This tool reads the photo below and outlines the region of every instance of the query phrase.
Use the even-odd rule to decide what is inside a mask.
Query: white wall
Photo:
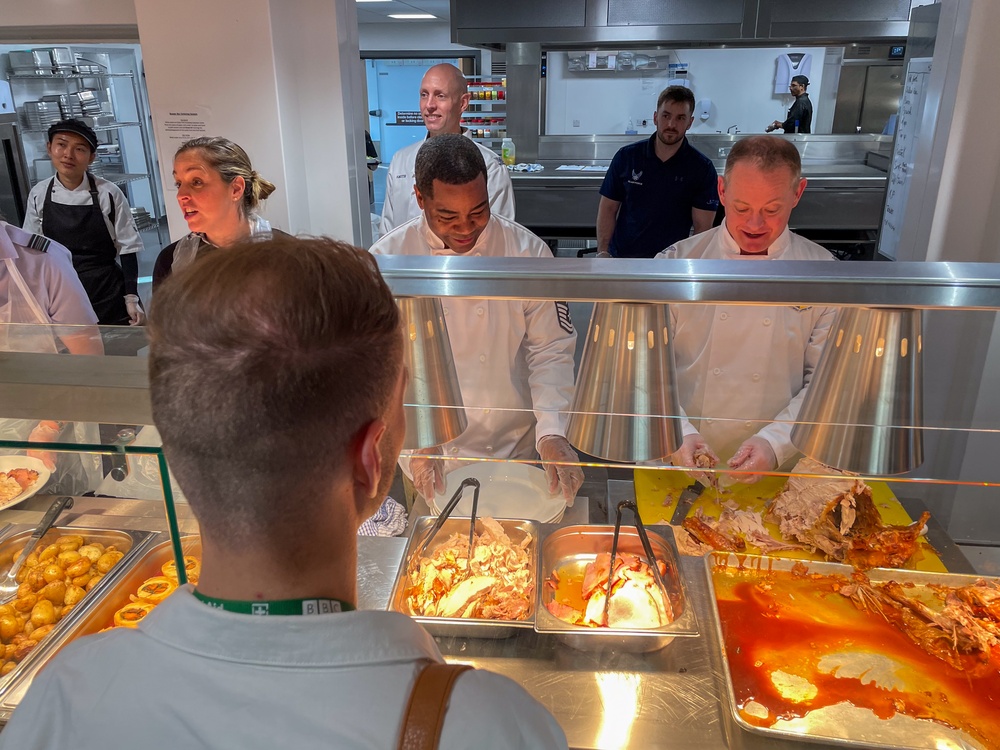
[[[382,23],[359,24],[359,47],[363,51],[451,50],[467,50],[472,49],[452,42],[450,24],[437,22],[412,21],[404,24]]]
[[[784,120],[793,98],[790,94],[780,95],[774,93],[777,56],[790,52],[807,52],[812,54],[809,93],[814,106],[814,118],[819,115],[818,103],[822,97],[825,48],[796,48],[716,49],[693,49],[656,52],[658,56],[670,54],[670,62],[688,63],[690,84],[697,100],[710,99],[712,104],[708,121],[696,120],[691,133],[715,133],[736,125],[740,132],[763,132],[766,125],[775,120]],[[566,53],[549,52],[545,112],[545,134],[623,134],[630,116],[639,133],[653,133],[652,117],[658,94],[667,84],[668,74],[666,70],[642,74],[634,72],[568,72]],[[646,127],[640,126],[643,119],[647,120]]]

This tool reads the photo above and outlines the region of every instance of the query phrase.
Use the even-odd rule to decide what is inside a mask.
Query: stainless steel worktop
[[[702,558],[681,558],[680,566],[691,606],[697,614],[701,635],[696,638],[678,639],[657,653],[633,654],[611,649],[598,652],[577,651],[554,638],[529,631],[503,639],[436,638],[439,648],[449,661],[472,664],[507,676],[519,683],[552,712],[564,729],[572,748],[676,748],[801,749],[827,747],[813,743],[778,741],[746,732],[734,726],[724,705],[723,666],[717,639],[713,636],[709,587]],[[166,531],[166,521],[162,502],[79,497],[73,509],[65,514],[59,524]],[[407,539],[359,537],[358,552],[359,606],[364,609],[385,609]],[[40,495],[0,515],[0,522],[37,523],[52,498]],[[631,496],[630,481],[610,481],[606,500],[611,502]],[[607,516],[605,494],[594,486],[591,495],[603,495],[589,504],[591,521]],[[193,533],[197,527],[186,505],[177,505],[180,528]],[[941,538],[935,538],[935,545],[951,553]]]

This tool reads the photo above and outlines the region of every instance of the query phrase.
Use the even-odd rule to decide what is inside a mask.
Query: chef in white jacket
[[[447,63],[432,66],[423,77],[420,90],[420,110],[427,132],[426,138],[397,151],[392,158],[388,171],[384,206],[379,230],[380,236],[421,214],[414,191],[415,174],[414,167],[417,153],[426,139],[445,134],[469,134],[461,126],[461,116],[468,106],[470,98],[466,79],[458,68]],[[482,154],[487,165],[487,186],[491,213],[511,220],[515,220],[515,205],[511,179],[499,156],[489,149],[473,141]]]
[[[577,455],[565,438],[565,425],[574,387],[574,352],[576,336],[566,303],[534,300],[485,300],[450,298],[442,300],[451,344],[469,424],[465,432],[433,453],[450,457],[542,458],[552,491],[560,490],[570,503],[584,480]],[[477,146],[461,135],[444,135],[426,140],[416,159],[416,195],[423,214],[386,234],[370,248],[373,254],[509,257],[552,257],[547,246],[527,229],[507,219],[492,214],[487,189],[487,167]],[[444,474],[456,463],[414,455],[401,464],[425,499],[445,489]]]
[[[706,451],[714,462],[722,456],[738,481],[755,482],[762,473],[786,464],[797,452],[789,437],[836,313],[836,308],[812,306],[672,305],[671,310],[680,404],[690,420],[683,423],[684,443],[672,461],[682,466],[695,466],[694,453]],[[792,143],[776,136],[757,136],[739,140],[730,151],[723,177],[719,177],[719,197],[727,212],[724,224],[673,245],[656,256],[669,259],[833,260],[828,250],[788,231],[788,218],[805,189],[799,154]]]

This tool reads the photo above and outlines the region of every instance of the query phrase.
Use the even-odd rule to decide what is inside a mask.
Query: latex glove
[[[444,464],[440,459],[429,457],[433,455],[441,455],[441,447],[435,447],[415,452],[410,459],[410,472],[415,490],[430,504],[436,492],[443,493],[446,488]]]
[[[49,420],[43,420],[36,425],[29,434],[28,442],[57,442],[66,424]],[[49,471],[55,471],[55,455],[51,452],[28,449],[27,456],[41,460]]]
[[[735,475],[729,475],[734,481],[749,484],[755,483],[761,478],[761,474],[753,472],[764,472],[773,471],[777,466],[777,460],[775,454],[768,441],[758,436],[753,436],[745,441],[727,463],[729,467],[746,473]]]
[[[720,460],[699,432],[685,436],[680,448],[671,456],[672,465],[693,468],[697,468],[696,455],[701,454],[707,456],[714,467]],[[687,473],[706,486],[713,484],[713,476],[701,471]]]
[[[126,308],[130,319],[129,326],[143,326],[146,322],[146,315],[141,305],[138,295],[128,294],[125,297]]]
[[[549,435],[542,438],[538,444],[538,449],[548,481],[550,494],[555,494],[559,489],[567,503],[571,507],[584,480],[584,475],[582,469],[579,465],[579,456],[564,437],[553,435]]]
[[[595,254],[595,258],[611,258],[613,257],[609,252],[605,251],[599,251]]]

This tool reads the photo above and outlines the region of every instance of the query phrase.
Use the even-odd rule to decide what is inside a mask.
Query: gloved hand
[[[684,437],[681,447],[671,456],[671,462],[676,466],[695,468],[707,468],[703,466],[699,467],[697,456],[707,457],[710,461],[711,466],[715,466],[720,460],[700,433],[694,433]],[[713,483],[714,476],[699,471],[687,473],[707,486]]]
[[[43,420],[36,425],[29,434],[28,442],[58,442],[66,423],[49,420]],[[42,461],[50,472],[55,470],[55,456],[52,452],[33,450],[28,449],[27,455]]]
[[[734,481],[749,484],[757,482],[762,476],[758,473],[752,473],[772,471],[777,467],[777,460],[775,454],[768,441],[758,436],[754,436],[747,439],[727,462],[728,467],[747,473],[736,475],[730,475]]]
[[[137,295],[129,294],[125,294],[125,300],[126,308],[130,319],[129,326],[140,326],[145,324],[146,320],[146,315],[142,307],[140,299]]]
[[[411,457],[409,466],[413,484],[416,491],[430,504],[436,492],[443,493],[446,488],[444,465],[440,459],[429,457],[441,455],[441,447],[434,447],[414,452]]]
[[[554,494],[560,489],[569,507],[573,505],[576,495],[583,483],[584,477],[582,469],[579,465],[579,456],[565,438],[557,435],[547,435],[538,442],[538,449],[548,481],[550,494]]]

